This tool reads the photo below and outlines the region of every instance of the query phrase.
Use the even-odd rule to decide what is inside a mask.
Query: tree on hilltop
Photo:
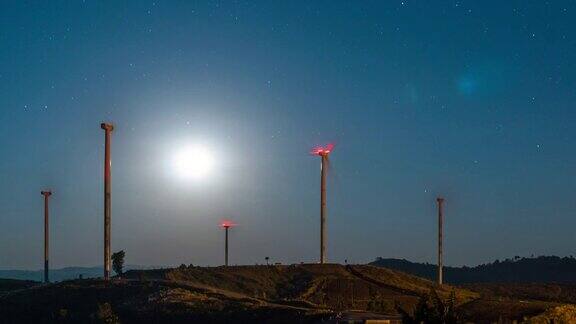
[[[123,273],[124,260],[125,256],[125,252],[122,250],[112,254],[111,258],[112,260],[112,266],[117,275],[121,276]]]

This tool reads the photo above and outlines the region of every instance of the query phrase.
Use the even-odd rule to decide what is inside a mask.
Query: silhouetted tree
[[[456,301],[455,292],[453,291],[447,301],[443,301],[438,295],[436,291],[433,290],[429,293],[421,296],[412,314],[398,306],[396,306],[397,310],[402,316],[402,322],[405,324],[418,324],[422,323],[431,324],[453,324],[462,323],[456,311]]]
[[[112,254],[111,258],[112,260],[112,266],[117,275],[121,276],[123,273],[124,260],[125,256],[125,252],[122,250]]]

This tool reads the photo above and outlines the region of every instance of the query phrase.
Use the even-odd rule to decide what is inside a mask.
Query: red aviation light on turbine
[[[324,146],[317,146],[313,148],[310,152],[310,154],[314,155],[323,156],[327,155],[332,152],[333,148],[334,148],[334,144],[330,143]]]
[[[224,220],[220,222],[220,227],[224,228],[228,228],[237,226],[237,224],[229,220]]]

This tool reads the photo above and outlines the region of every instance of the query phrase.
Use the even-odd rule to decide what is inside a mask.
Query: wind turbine
[[[318,146],[312,149],[311,154],[321,157],[321,186],[320,191],[321,195],[320,208],[320,264],[326,263],[326,243],[327,239],[326,234],[326,219],[327,215],[326,206],[326,176],[329,163],[329,159],[328,158],[334,147],[334,144],[328,144],[324,146]]]
[[[237,225],[231,221],[227,220],[225,220],[220,223],[220,227],[224,228],[225,230],[225,266],[228,266],[229,244],[229,230],[232,226],[233,227]]]

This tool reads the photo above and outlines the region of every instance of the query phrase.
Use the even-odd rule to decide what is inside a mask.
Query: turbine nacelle
[[[237,226],[237,224],[229,220],[225,220],[221,221],[219,226],[223,228],[228,228]]]
[[[313,148],[310,152],[310,154],[314,155],[323,156],[328,156],[332,151],[334,147],[334,144],[330,143],[324,146],[317,146]]]

